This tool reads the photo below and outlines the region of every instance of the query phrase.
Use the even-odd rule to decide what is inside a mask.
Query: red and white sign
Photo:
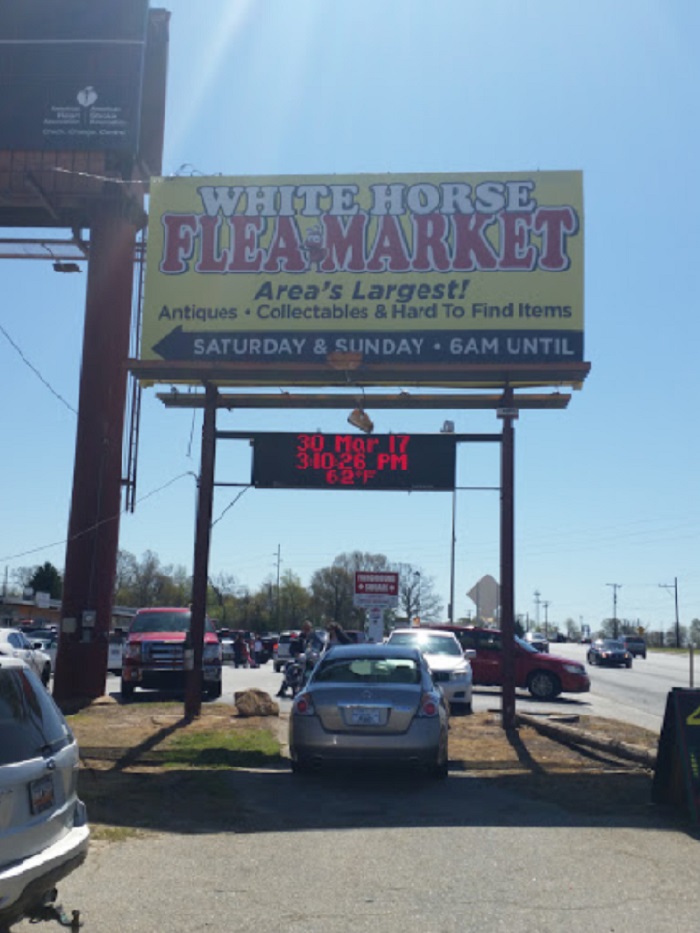
[[[382,572],[356,571],[355,576],[355,590],[353,602],[355,606],[364,607],[378,606],[389,607],[394,607],[398,605],[398,572]]]

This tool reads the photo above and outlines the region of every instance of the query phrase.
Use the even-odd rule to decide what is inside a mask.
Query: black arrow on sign
[[[169,360],[189,360],[193,359],[194,341],[198,336],[204,335],[193,333],[184,333],[182,326],[178,326],[159,341],[159,342],[152,347],[153,351],[158,354],[164,359]]]

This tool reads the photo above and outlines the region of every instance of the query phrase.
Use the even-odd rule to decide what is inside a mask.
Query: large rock
[[[239,716],[246,717],[263,716],[279,716],[280,710],[279,704],[275,702],[269,694],[259,689],[252,688],[244,691],[237,691],[234,695],[234,704]]]

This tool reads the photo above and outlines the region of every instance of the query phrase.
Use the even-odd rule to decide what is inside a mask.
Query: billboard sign
[[[396,607],[398,603],[398,591],[399,575],[395,572],[383,572],[357,571],[355,575],[355,585],[353,606],[366,608],[375,607]]]
[[[469,369],[491,363],[505,372],[518,365],[541,366],[545,384],[548,364],[583,363],[583,224],[582,177],[580,172],[528,172],[524,173],[246,177],[198,177],[155,179],[151,189],[141,361],[171,361],[173,380],[188,362],[260,384],[280,384],[280,371],[288,375],[287,384],[308,384],[320,370],[328,375],[328,384],[346,382],[345,371],[351,368],[365,384],[478,384]]]
[[[138,151],[143,74],[149,0],[51,0],[4,0],[0,12],[0,150],[106,150],[134,154]]]

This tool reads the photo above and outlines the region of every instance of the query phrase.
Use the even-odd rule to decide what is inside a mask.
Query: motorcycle
[[[302,690],[309,676],[319,659],[319,652],[313,650],[301,654],[286,663],[284,671],[284,677],[277,696],[286,696],[286,690],[290,690],[292,699]]]

